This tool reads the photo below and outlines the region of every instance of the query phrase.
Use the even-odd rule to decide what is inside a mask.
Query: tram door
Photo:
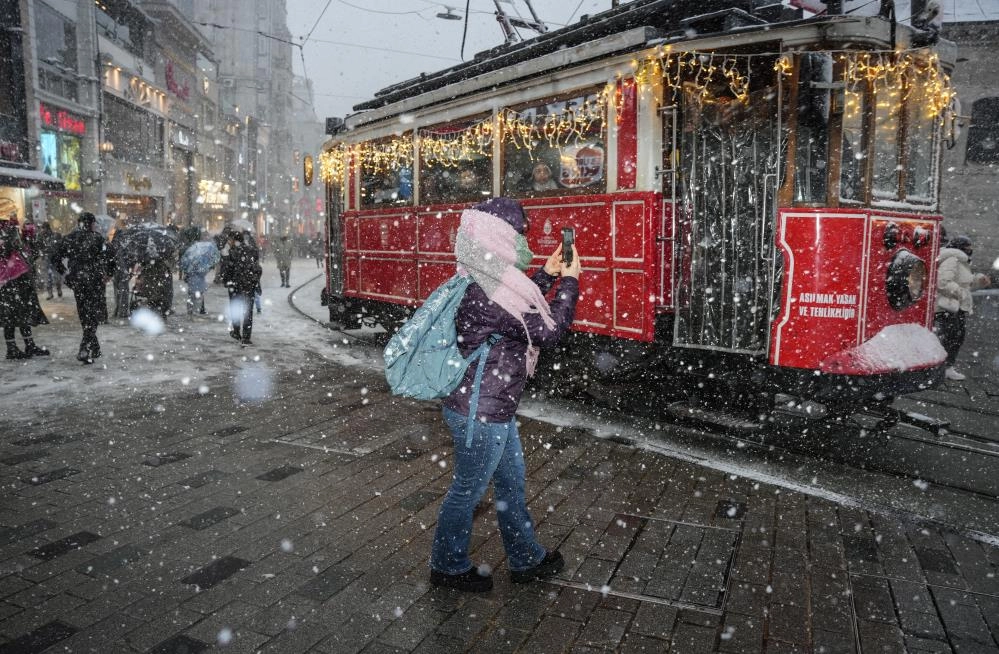
[[[773,241],[781,145],[780,94],[775,82],[751,88],[747,100],[714,96],[710,102],[703,101],[703,93],[688,89],[683,93],[681,114],[676,135],[680,152],[676,174],[676,220],[677,238],[673,263],[675,300],[674,345],[748,354],[764,354],[768,345],[768,320],[772,293]]]
[[[344,240],[342,220],[343,204],[343,186],[336,183],[327,184],[327,195],[326,200],[327,214],[326,223],[329,248],[327,259],[328,288],[331,296],[342,298],[345,290],[344,265]]]

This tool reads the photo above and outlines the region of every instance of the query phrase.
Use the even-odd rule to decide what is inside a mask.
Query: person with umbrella
[[[66,285],[73,290],[83,334],[77,359],[85,364],[92,364],[95,359],[102,355],[97,337],[97,326],[108,319],[105,286],[115,270],[114,246],[95,230],[96,217],[93,213],[85,212],[80,214],[77,228],[65,237],[57,250],[55,259],[58,273],[65,274]],[[68,273],[64,260],[68,260]]]
[[[47,349],[37,346],[33,340],[31,327],[48,323],[39,303],[35,287],[31,258],[18,232],[18,223],[13,203],[4,197],[0,203],[0,324],[3,328],[7,359],[22,359],[50,354]],[[15,328],[19,329],[25,344],[24,352],[18,349],[15,340]]]
[[[215,244],[208,236],[207,232],[202,232],[199,240],[192,243],[186,248],[180,259],[179,268],[187,287],[187,315],[193,315],[195,306],[199,306],[198,314],[205,314],[204,295],[207,290],[206,274],[220,262],[220,254]]]

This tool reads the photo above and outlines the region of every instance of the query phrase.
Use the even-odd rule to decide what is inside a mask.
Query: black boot
[[[50,352],[47,348],[37,346],[32,338],[25,338],[25,354],[27,357],[38,356],[49,356]]]
[[[19,350],[13,340],[7,340],[6,342],[7,348],[6,359],[11,360],[18,360],[27,358],[31,356]]]

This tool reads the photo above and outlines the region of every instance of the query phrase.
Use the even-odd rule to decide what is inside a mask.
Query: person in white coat
[[[966,379],[965,375],[957,371],[954,366],[957,357],[965,338],[967,316],[972,314],[973,310],[972,290],[989,286],[988,278],[983,275],[976,275],[971,271],[970,261],[973,250],[971,239],[960,234],[952,239],[941,248],[938,258],[937,291],[934,324],[934,331],[947,353],[945,376],[948,380],[960,381]]]

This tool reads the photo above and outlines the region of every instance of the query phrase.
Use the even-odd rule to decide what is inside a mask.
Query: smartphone
[[[568,227],[564,227],[562,230],[562,259],[566,265],[571,265],[573,257],[574,231],[574,228]]]

